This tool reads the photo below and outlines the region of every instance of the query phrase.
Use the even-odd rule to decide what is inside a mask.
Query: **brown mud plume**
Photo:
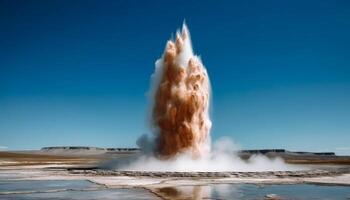
[[[158,75],[159,82],[155,86],[154,103],[152,113],[152,124],[157,128],[156,139],[156,155],[164,159],[170,158],[178,154],[188,152],[194,159],[202,156],[210,151],[210,146],[209,135],[211,124],[208,112],[210,102],[210,84],[207,72],[199,57],[193,55],[189,32],[185,24],[181,32],[177,32],[175,41],[168,41],[162,58],[157,62],[161,71]]]

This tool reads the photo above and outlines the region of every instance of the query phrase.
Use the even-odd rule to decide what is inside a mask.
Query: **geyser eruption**
[[[163,56],[156,63],[155,73],[153,75],[150,96],[152,102],[151,119],[151,123],[155,138],[149,139],[148,135],[143,135],[138,139],[137,143],[142,150],[141,154],[123,159],[119,159],[112,163],[112,167],[120,170],[135,171],[252,171],[295,170],[300,168],[285,164],[283,160],[279,158],[272,159],[259,155],[253,155],[249,159],[243,160],[237,155],[237,146],[228,138],[222,138],[215,142],[212,149],[210,149],[210,138],[209,134],[211,126],[211,122],[209,118],[210,84],[207,72],[200,59],[193,54],[189,32],[185,24],[183,25],[182,32],[177,32],[175,41],[168,41]]]
[[[210,151],[209,132],[211,127],[211,123],[208,112],[210,96],[210,85],[207,72],[199,57],[193,54],[189,31],[186,25],[184,24],[181,32],[177,32],[175,41],[168,40],[163,56],[156,63],[156,70],[155,75],[158,82],[154,83],[154,103],[152,113],[152,124],[157,132],[156,135],[155,154],[161,158],[169,158],[182,153],[187,152],[191,154],[193,158],[197,158],[202,155],[206,154]]]

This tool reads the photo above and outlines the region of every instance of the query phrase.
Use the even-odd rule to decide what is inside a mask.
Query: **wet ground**
[[[193,199],[197,200],[204,199],[241,199],[245,200],[266,199],[279,199],[308,200],[312,199],[319,200],[342,200],[350,199],[350,188],[346,186],[327,186],[304,184],[261,185],[251,184],[215,184],[191,186],[165,187],[153,189],[154,195],[149,190],[132,188],[124,189],[119,188],[113,189],[83,180],[15,180],[6,180],[2,179],[0,182],[0,199],[9,200],[15,199],[20,200],[48,199],[57,200],[65,199],[72,200],[110,200],[118,199],[122,200],[131,199],[139,200],[154,199]]]
[[[65,199],[72,200],[89,200],[134,199],[138,200],[149,199],[193,200],[210,199],[235,199],[252,200],[275,199],[306,200],[350,199],[350,165],[344,165],[304,165],[310,171],[240,172],[148,172],[104,170],[95,167],[104,160],[99,157],[95,158],[53,157],[21,155],[14,159],[10,158],[0,158],[0,200],[30,200],[45,199],[61,200]]]
[[[5,200],[23,200],[46,199],[59,200],[63,199],[72,200],[112,200],[116,199],[125,200],[133,199],[137,200],[156,199],[158,198],[146,190],[142,189],[113,189],[105,187],[83,180],[71,180],[67,181],[59,180],[19,180],[15,181],[11,180],[0,180],[0,199]]]
[[[248,200],[263,199],[308,200],[339,200],[350,199],[350,188],[345,186],[324,186],[304,184],[272,185],[241,184],[213,184],[215,185],[195,186],[183,186],[172,188],[162,188],[157,192],[171,199],[233,199]]]

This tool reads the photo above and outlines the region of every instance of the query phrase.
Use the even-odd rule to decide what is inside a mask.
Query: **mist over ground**
[[[117,159],[104,165],[105,168],[129,171],[163,171],[186,172],[212,172],[235,171],[245,172],[246,171],[289,171],[306,169],[303,167],[285,163],[282,158],[269,158],[263,155],[252,155],[249,159],[245,160],[239,157],[237,153],[240,149],[239,145],[235,144],[230,138],[225,137],[214,142],[212,149],[208,155],[195,159],[188,153],[180,154],[170,159],[163,160],[158,158],[152,154],[152,151],[144,151],[137,155],[127,158]]]

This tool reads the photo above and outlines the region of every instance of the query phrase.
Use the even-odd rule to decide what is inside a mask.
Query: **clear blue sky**
[[[211,79],[213,91],[212,117],[213,127],[211,134],[214,140],[223,136],[229,136],[245,148],[285,148],[293,150],[330,151],[350,154],[350,1],[300,1],[296,0],[284,1],[158,1],[116,0],[112,1],[24,0],[0,0],[0,145],[2,149],[37,149],[43,146],[64,145],[85,145],[105,147],[120,147],[135,146],[135,141],[140,134],[149,133],[147,123],[148,101],[146,95],[155,60],[161,56],[165,43],[185,19],[190,29],[195,52],[201,56]]]

